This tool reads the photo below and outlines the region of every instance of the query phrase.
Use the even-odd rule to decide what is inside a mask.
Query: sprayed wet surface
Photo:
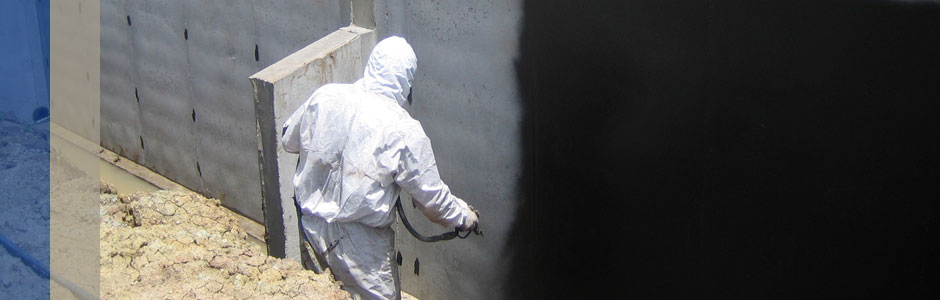
[[[231,213],[221,207],[219,201],[191,193],[163,191],[118,196],[109,192],[111,187],[103,186],[101,196],[101,296],[107,299],[347,299],[348,295],[328,273],[318,274],[304,269],[299,263],[266,256],[257,245],[246,241],[247,237]]]
[[[160,190],[160,188],[141,179],[103,160],[99,160],[99,172],[101,181],[106,182],[115,188],[117,192],[123,193],[146,192],[154,192]]]

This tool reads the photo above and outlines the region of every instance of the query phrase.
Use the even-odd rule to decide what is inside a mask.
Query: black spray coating
[[[515,218],[508,240],[507,299],[766,299],[819,298],[929,298],[938,291],[940,206],[940,72],[940,9],[937,5],[863,1],[548,1],[525,1],[517,70],[523,110],[521,159],[523,166]]]

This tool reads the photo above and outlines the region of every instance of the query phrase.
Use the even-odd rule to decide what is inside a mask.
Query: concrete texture
[[[403,289],[421,299],[485,299],[500,298],[505,270],[504,247],[509,229],[513,224],[518,179],[520,175],[520,135],[521,105],[515,83],[514,60],[516,58],[521,14],[519,1],[489,1],[481,0],[449,2],[374,0],[374,12],[378,40],[391,35],[400,35],[407,39],[417,53],[418,63],[414,92],[414,103],[408,108],[412,115],[421,122],[432,142],[441,176],[455,194],[480,210],[484,237],[474,236],[464,240],[430,244],[417,241],[402,228],[397,228],[397,245],[404,260],[400,268]],[[405,205],[407,215],[416,228],[426,234],[437,234],[447,230],[430,222],[409,205]]]
[[[261,206],[261,189],[257,159],[257,141],[251,83],[246,79],[252,74],[340,27],[342,23],[339,1],[188,1],[104,0],[101,4],[101,69],[102,111],[101,145],[155,171],[191,189],[207,196],[221,199],[224,205],[259,222],[263,220]]]
[[[252,76],[251,81],[255,89],[255,104],[259,142],[257,146],[262,173],[262,193],[269,255],[301,261],[301,242],[297,215],[294,203],[292,182],[298,155],[286,153],[279,144],[281,128],[288,117],[319,87],[328,83],[351,83],[362,76],[363,65],[376,41],[372,30],[351,26],[336,31],[296,52]]]

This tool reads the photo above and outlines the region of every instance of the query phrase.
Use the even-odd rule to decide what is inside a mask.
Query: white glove
[[[472,231],[477,229],[479,221],[479,216],[478,211],[473,208],[472,206],[468,206],[471,213],[466,217],[462,225],[456,229],[460,231]]]

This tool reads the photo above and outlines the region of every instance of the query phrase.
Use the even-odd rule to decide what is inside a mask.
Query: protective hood
[[[356,83],[367,91],[396,100],[404,108],[413,81],[416,68],[416,56],[412,48],[404,38],[393,36],[383,40],[376,45],[372,51],[365,68],[363,78]]]

